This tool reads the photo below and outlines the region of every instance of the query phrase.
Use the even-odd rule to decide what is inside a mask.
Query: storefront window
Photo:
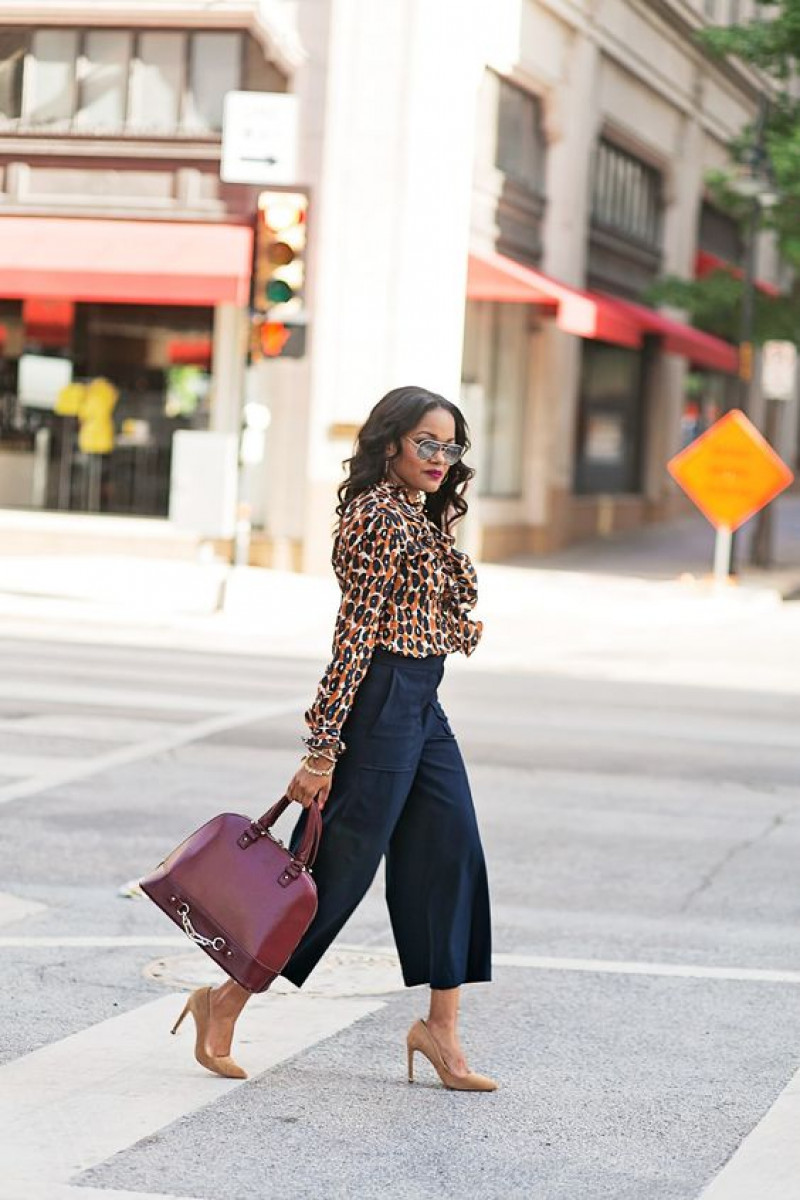
[[[484,404],[484,422],[479,450],[482,454],[479,483],[482,494],[493,496],[515,496],[521,494],[523,481],[523,442],[525,409],[527,400],[529,339],[527,322],[528,312],[525,305],[509,304],[492,304],[490,311],[490,374]]]
[[[733,377],[715,372],[696,369],[688,372],[685,378],[683,407],[681,417],[681,449],[686,446],[706,430],[730,408],[734,406],[736,382]]]
[[[578,419],[575,489],[579,494],[616,493],[634,493],[640,490],[640,473],[643,390],[643,353],[598,342],[583,343],[582,370]]]
[[[0,356],[0,506],[127,514],[162,517],[168,513],[173,437],[178,430],[209,428],[212,331],[212,309],[90,304],[72,305],[69,325],[55,322],[58,312],[31,313],[19,302],[5,302],[0,308],[1,327],[5,332],[5,353]]]

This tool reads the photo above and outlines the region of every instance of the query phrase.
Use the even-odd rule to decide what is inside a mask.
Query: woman
[[[405,985],[430,984],[430,1014],[412,1026],[407,1041],[410,1080],[416,1050],[428,1057],[446,1086],[461,1090],[495,1090],[495,1081],[469,1071],[456,1033],[460,986],[491,978],[489,901],[485,864],[464,762],[436,693],[448,652],[473,653],[483,628],[466,615],[477,599],[475,571],[467,556],[455,549],[451,527],[468,509],[462,493],[474,472],[460,460],[470,444],[462,412],[445,398],[417,387],[394,389],[378,402],[360,431],[348,476],[339,489],[338,526],[331,558],[342,592],[330,661],[305,718],[310,734],[302,739],[308,750],[285,792],[307,809],[315,800],[322,811],[324,831],[313,874],[318,888],[318,914],[281,974],[300,987],[369,888],[382,856],[386,855],[386,895]],[[250,994],[233,980],[193,993],[187,1006],[197,1021],[197,1059],[216,1073],[245,1077],[229,1055],[235,1022]],[[291,848],[298,846],[306,818],[304,810],[293,832]]]

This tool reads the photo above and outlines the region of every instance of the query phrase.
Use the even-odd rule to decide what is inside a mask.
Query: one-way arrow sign
[[[267,93],[234,91],[226,94],[224,102],[222,152],[220,175],[224,182],[260,185],[296,183],[297,97],[281,93]]]

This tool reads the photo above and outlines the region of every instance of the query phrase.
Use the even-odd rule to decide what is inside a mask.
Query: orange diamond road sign
[[[735,530],[767,504],[793,481],[794,475],[741,410],[734,410],[725,415],[668,463],[670,474],[715,527]]]

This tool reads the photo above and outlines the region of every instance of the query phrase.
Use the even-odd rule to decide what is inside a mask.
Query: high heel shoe
[[[440,1049],[424,1020],[418,1019],[407,1034],[408,1068],[409,1082],[413,1082],[413,1056],[415,1051],[422,1053],[430,1062],[437,1072],[443,1084],[450,1089],[473,1091],[495,1091],[498,1086],[497,1082],[486,1076],[473,1072],[462,1075],[456,1075],[447,1067]]]
[[[210,1022],[210,987],[204,987],[196,990],[190,994],[183,1009],[170,1033],[176,1034],[187,1014],[191,1013],[196,1025],[195,1056],[197,1062],[212,1072],[224,1077],[243,1079],[248,1078],[247,1072],[242,1068],[229,1056],[214,1056],[209,1054],[206,1047],[206,1039]]]

